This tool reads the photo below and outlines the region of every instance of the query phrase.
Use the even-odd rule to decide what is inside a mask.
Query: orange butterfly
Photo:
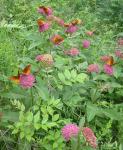
[[[43,11],[46,12],[44,13],[48,15],[49,11],[49,8],[44,6],[40,6],[39,8],[43,9]]]
[[[9,78],[9,79],[17,84],[19,84],[20,80],[20,74],[18,70],[18,75],[17,76],[13,76]]]
[[[41,26],[45,23],[42,19],[38,19],[37,22],[39,26]]]
[[[71,22],[72,25],[76,25],[81,24],[81,20],[80,19],[76,19]]]
[[[21,83],[20,82],[20,75],[21,75],[18,70],[18,75],[17,76],[13,76],[9,78],[9,79],[17,84]],[[31,65],[28,65],[23,69],[22,74],[27,75],[29,75],[31,71]]]
[[[68,27],[72,24],[69,23],[64,23],[64,27]]]
[[[54,41],[55,44],[58,44],[64,40],[62,37],[60,38],[55,38]]]
[[[64,38],[59,35],[55,35],[55,36],[51,38],[51,41],[55,44],[60,44],[63,40],[64,42]]]
[[[109,58],[106,63],[107,65],[112,66],[117,63],[114,62],[113,56],[109,56]]]
[[[28,65],[23,69],[22,73],[25,75],[29,75],[31,72],[31,65]]]

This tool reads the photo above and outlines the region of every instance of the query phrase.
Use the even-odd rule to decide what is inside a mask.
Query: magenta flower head
[[[49,23],[45,23],[41,26],[39,26],[39,32],[43,32],[49,29],[50,26]]]
[[[105,64],[104,67],[104,72],[109,75],[113,75],[113,67],[107,64]]]
[[[99,66],[96,64],[90,64],[87,69],[87,72],[91,73],[94,72],[98,73],[99,71]]]
[[[24,75],[26,74],[21,74],[20,77],[20,86],[25,89],[32,88],[30,87],[34,86],[35,78],[32,74]]]
[[[39,32],[43,32],[49,29],[50,25],[49,23],[42,20],[43,19],[38,19],[37,23],[38,23],[39,28]]]
[[[115,53],[116,56],[120,58],[123,58],[123,52],[120,50],[116,50]]]
[[[80,52],[79,51],[77,48],[73,48],[67,51],[64,51],[64,52],[66,55],[75,56],[79,55]]]
[[[69,124],[65,125],[62,129],[62,135],[66,141],[68,141],[73,137],[77,137],[77,136],[79,132],[79,127],[77,125],[73,124]]]
[[[66,31],[66,33],[70,33],[71,34],[77,31],[78,29],[78,27],[73,25],[72,25],[68,26],[68,27]]]
[[[49,16],[53,14],[53,10],[49,7],[41,6],[38,8],[38,12],[42,14],[42,15]]]
[[[83,48],[89,48],[89,47],[91,43],[89,40],[84,40],[83,43]]]
[[[88,143],[89,143],[90,146],[94,148],[97,148],[97,144],[96,137],[91,129],[87,127],[84,127],[82,130],[83,135]]]

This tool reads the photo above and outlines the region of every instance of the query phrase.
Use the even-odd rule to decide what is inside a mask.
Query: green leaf
[[[39,95],[42,99],[47,100],[49,97],[47,89],[44,88],[46,87],[41,87],[35,86],[37,90]]]
[[[52,121],[54,121],[54,122],[58,120],[59,118],[59,114],[57,114],[52,117]]]
[[[71,78],[71,74],[69,70],[65,69],[64,73],[65,77],[65,78],[69,80]]]
[[[25,135],[24,136],[24,132],[20,132],[20,139],[23,139]]]
[[[123,150],[123,143],[120,143],[119,148],[119,150]]]
[[[59,148],[58,147],[58,143],[56,142],[54,143],[53,144],[53,149]]]
[[[38,42],[35,41],[31,43],[28,49],[30,50],[40,45],[41,45],[41,41],[36,41]]]
[[[25,107],[22,103],[21,106],[21,111],[25,111]]]
[[[53,107],[48,106],[47,109],[48,113],[51,115],[53,115],[54,111],[52,108]]]
[[[41,125],[41,128],[45,130],[46,132],[48,129],[49,128],[45,125]]]
[[[107,81],[110,77],[105,74],[97,74],[94,78],[93,80],[100,80]]]
[[[114,120],[122,120],[123,118],[123,114],[119,112],[118,113],[115,109],[109,110],[110,109],[105,110],[107,109],[102,109],[102,113],[103,113],[108,117]]]
[[[34,128],[37,130],[41,128],[41,124],[37,123],[34,123]]]
[[[12,134],[17,134],[19,132],[18,129],[14,129],[12,132]]]
[[[81,83],[82,83],[86,80],[88,79],[88,75],[84,73],[80,73],[82,74],[77,75],[76,80]]]
[[[109,83],[111,87],[116,88],[122,88],[122,86],[118,83],[114,82],[110,82],[112,83]]]
[[[27,115],[26,119],[27,117],[27,121],[32,122],[33,120],[33,113],[32,112],[28,112]]]
[[[66,80],[64,83],[65,85],[72,86],[72,83],[71,82]]]
[[[49,118],[48,114],[44,114],[43,117],[42,124],[45,124],[48,120],[48,116]]]
[[[61,82],[65,83],[65,78],[63,74],[62,73],[58,73],[58,76],[61,81]]]
[[[86,61],[82,63],[81,66],[82,69],[86,69],[88,65],[88,63]]]
[[[58,128],[58,124],[55,122],[48,122],[47,125],[48,128],[56,127],[57,126]]]
[[[71,72],[71,76],[74,80],[76,78],[77,74],[76,70],[72,70]]]
[[[79,122],[79,127],[83,127],[85,123],[85,117],[81,117],[80,121]]]
[[[34,116],[34,123],[36,123],[40,121],[40,111],[38,111]]]
[[[94,119],[95,115],[98,113],[98,109],[95,105],[91,104],[87,104],[87,118],[88,122],[89,122]]]
[[[26,139],[30,142],[32,137],[30,136],[32,135],[26,135]]]

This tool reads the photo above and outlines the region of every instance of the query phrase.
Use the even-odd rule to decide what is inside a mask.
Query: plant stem
[[[46,70],[47,83],[48,88],[49,96],[51,96],[51,85],[49,76],[48,69],[47,67]]]
[[[33,93],[33,88],[31,88],[31,106],[33,107],[34,102]]]
[[[87,102],[85,102],[85,127],[87,124]]]
[[[77,149],[75,150],[80,150],[80,136],[78,135],[77,145]]]

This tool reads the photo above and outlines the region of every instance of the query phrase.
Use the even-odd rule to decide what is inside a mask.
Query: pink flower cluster
[[[52,15],[53,11],[50,7],[41,6],[38,8],[38,12],[42,14],[43,15],[48,16]]]
[[[43,23],[45,24],[39,25],[39,32],[43,32],[48,30],[50,26],[51,25],[47,22]]]
[[[74,25],[69,25],[71,26],[67,27],[66,33],[70,33],[71,34],[77,31],[78,29],[78,27]]]
[[[107,64],[108,61],[112,61],[110,60],[110,56],[104,55],[103,57],[102,55],[100,59],[102,59],[100,60],[106,63],[105,65],[104,63],[103,70],[104,68],[104,73],[108,74],[109,75],[113,75],[114,70],[113,69],[112,65]],[[114,53],[117,55],[119,55],[119,52]],[[110,62],[113,63],[115,62]]]
[[[104,67],[104,72],[109,75],[113,75],[113,67],[107,64],[105,64]]]
[[[89,40],[84,40],[83,43],[83,48],[89,48],[89,47],[91,43]]]
[[[87,127],[84,127],[82,130],[83,135],[88,143],[89,143],[90,146],[94,148],[97,148],[97,144],[96,137],[91,129]]]
[[[123,52],[120,50],[116,50],[115,53],[116,56],[120,58],[123,58]]]
[[[35,77],[31,74],[27,75],[24,74],[20,75],[20,86],[23,88],[28,89],[26,88],[30,88],[34,85],[35,79]]]
[[[96,64],[90,64],[87,69],[87,72],[91,73],[94,72],[98,73],[99,71],[99,66]]]
[[[73,48],[71,49],[63,52],[67,55],[74,56],[80,55],[78,54],[80,53],[79,50],[77,48]]]
[[[64,140],[68,141],[73,137],[77,137],[77,136],[79,132],[79,127],[77,125],[73,124],[69,124],[65,125],[62,129],[62,136],[66,139]]]
[[[62,131],[62,135],[66,141],[68,141],[72,139],[70,138],[77,137],[80,131],[80,128],[75,124],[68,124],[63,127],[61,133]],[[91,129],[87,127],[85,127],[82,129],[82,133],[86,140],[89,144],[91,147],[96,148],[97,148],[97,142],[96,137]]]

